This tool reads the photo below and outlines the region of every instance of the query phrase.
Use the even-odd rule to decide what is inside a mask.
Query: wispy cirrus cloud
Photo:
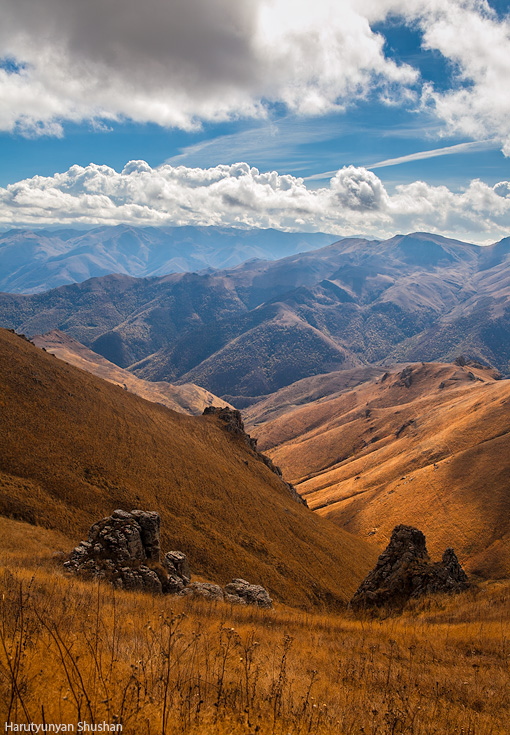
[[[443,156],[477,152],[483,150],[498,148],[498,144],[490,140],[488,141],[474,141],[438,148],[421,151],[393,158],[388,159],[363,166],[369,170],[393,166]],[[334,176],[338,171],[332,170],[315,174],[305,177],[305,180],[318,180],[329,179]]]
[[[421,151],[406,155],[388,159],[365,166],[370,170],[391,166],[438,157],[472,152],[499,147],[492,141],[473,141],[459,144]]]

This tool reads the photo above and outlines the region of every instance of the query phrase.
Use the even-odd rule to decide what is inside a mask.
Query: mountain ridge
[[[84,231],[69,229],[41,230],[13,229],[0,234],[0,290],[16,293],[36,293],[60,286],[114,273],[129,275],[136,277],[159,276],[174,272],[199,271],[210,268],[226,268],[253,258],[282,257],[291,253],[318,247],[335,240],[335,236],[322,233],[292,233],[269,229],[243,229],[211,226],[207,227],[190,226],[138,227],[125,225],[95,227]]]
[[[193,382],[237,405],[245,405],[296,381],[313,375],[370,364],[379,365],[420,361],[450,361],[460,354],[495,365],[503,374],[510,374],[510,264],[510,239],[485,248],[425,233],[413,233],[378,242],[349,237],[328,246],[275,261],[251,261],[223,271],[178,274],[142,279],[113,275],[30,296],[0,294],[0,324],[32,335],[58,328],[113,362],[146,380],[179,383]]]
[[[0,507],[0,515],[55,530],[69,539],[71,549],[97,519],[110,515],[114,509],[146,508],[161,513],[164,548],[184,550],[197,575],[223,583],[240,576],[263,585],[278,599],[292,605],[334,607],[345,603],[376,558],[372,546],[312,514],[292,497],[287,485],[269,468],[241,435],[230,433],[216,416],[187,416],[148,401],[53,357],[16,335],[0,329]]]

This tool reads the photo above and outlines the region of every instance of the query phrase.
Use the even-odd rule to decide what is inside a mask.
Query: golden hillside
[[[51,555],[56,548],[67,549],[67,541],[57,533],[0,517],[0,718],[1,722],[34,723],[120,722],[123,735],[305,735],[404,735],[508,735],[510,674],[510,581],[488,581],[459,595],[417,599],[402,615],[360,619],[345,609],[337,613],[289,609],[280,604],[273,610],[126,591],[62,574]]]
[[[43,335],[37,335],[31,339],[34,344],[68,363],[117,385],[148,400],[159,403],[178,412],[193,415],[200,415],[207,406],[231,406],[229,404],[205,389],[192,383],[176,385],[164,381],[154,382],[148,381],[138,378],[132,373],[116,365],[100,355],[94,352],[73,338],[59,330],[53,330]]]
[[[365,383],[354,389],[319,398],[303,406],[291,407],[285,414],[252,430],[259,439],[260,448],[268,453],[317,513],[334,521],[343,528],[384,546],[398,522],[413,525],[425,531],[430,552],[437,555],[447,546],[453,546],[467,570],[485,577],[510,576],[510,381],[496,381],[493,372],[472,367],[447,364],[416,364]]]
[[[215,416],[190,417],[150,402],[54,358],[13,333],[0,329],[0,514],[57,531],[69,539],[69,549],[84,537],[91,523],[119,508],[141,508],[157,510],[162,518],[162,548],[183,550],[189,557],[193,572],[223,584],[239,576],[264,585],[275,598],[295,605],[334,604],[348,600],[374,561],[376,554],[371,545],[354,537],[293,501],[284,485],[247,446],[241,437],[228,434]]]

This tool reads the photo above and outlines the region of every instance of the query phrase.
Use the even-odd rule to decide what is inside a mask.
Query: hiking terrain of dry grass
[[[286,389],[287,410],[267,422],[263,419],[277,402],[277,395],[266,405],[254,405],[248,412],[249,431],[259,439],[259,445],[282,469],[284,474],[317,513],[384,548],[395,526],[401,523],[417,526],[426,534],[428,546],[433,555],[440,555],[447,546],[453,546],[468,571],[484,578],[510,577],[510,380],[496,380],[493,371],[467,365],[418,363],[391,373],[370,380],[354,388],[314,396],[304,405],[292,405],[292,386]],[[300,396],[303,390],[296,384],[296,395]]]
[[[0,334],[0,515],[58,531],[68,539],[68,551],[85,537],[91,525],[117,508],[155,510],[161,514],[163,551],[181,550],[188,556],[192,571],[224,584],[239,576],[268,588],[272,597],[292,605],[333,607],[348,601],[378,555],[375,548],[309,511],[291,497],[287,487],[240,437],[229,433],[215,416],[187,416],[141,398],[63,362],[4,329]]]
[[[424,599],[399,617],[357,618],[350,613],[307,613],[279,605],[272,611],[120,591],[110,586],[63,576],[59,560],[52,558],[53,549],[65,548],[66,540],[61,534],[3,518],[0,523],[0,721],[22,723],[121,723],[125,735],[254,735],[363,735],[507,735],[509,729],[510,583],[486,583],[458,596]]]

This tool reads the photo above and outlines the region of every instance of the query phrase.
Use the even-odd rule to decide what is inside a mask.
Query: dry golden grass
[[[33,723],[122,723],[124,735],[249,735],[329,735],[400,735],[509,735],[510,583],[492,583],[450,599],[442,597],[418,603],[403,616],[358,619],[348,614],[310,614],[283,607],[270,611],[115,591],[112,587],[63,577],[49,550],[63,541],[39,529],[28,537],[23,551],[11,549],[6,565],[0,568],[0,722]],[[4,521],[2,550],[19,537],[22,524]]]
[[[315,400],[304,406],[292,407],[282,416],[253,430],[260,443],[316,512],[336,522],[342,527],[385,547],[396,524],[407,523],[425,531],[429,548],[435,556],[449,546],[454,546],[462,562],[470,572],[489,578],[510,576],[510,385],[510,381],[494,381],[490,372],[467,367],[434,363],[414,365],[411,387],[403,385],[397,372],[383,380],[374,380],[349,391]]]
[[[54,355],[65,362],[86,371],[123,388],[150,401],[160,403],[175,411],[191,415],[200,415],[207,406],[215,405],[219,406],[230,405],[205,389],[191,383],[180,385],[174,385],[167,382],[153,382],[142,380],[129,371],[118,366],[83,345],[78,341],[58,330],[54,330],[46,334],[33,337],[31,341],[37,346]]]
[[[335,606],[349,599],[376,559],[376,549],[310,512],[292,499],[285,485],[239,437],[227,433],[215,416],[186,416],[145,400],[60,361],[9,332],[0,329],[0,514],[58,531],[69,539],[69,550],[85,537],[91,524],[118,508],[157,510],[162,518],[162,550],[179,549],[188,555],[192,571],[224,584],[239,576],[266,587],[275,598],[296,605]]]

